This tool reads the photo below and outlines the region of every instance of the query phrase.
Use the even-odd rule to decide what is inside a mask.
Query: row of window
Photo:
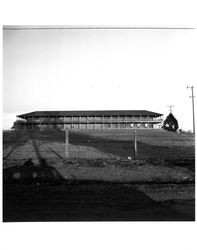
[[[48,128],[53,129],[57,129],[58,128],[64,130],[66,127],[70,129],[115,129],[134,128],[154,128],[155,125],[154,124],[142,123],[137,123],[119,124],[96,124],[90,123],[92,124],[40,124],[42,125],[29,124],[27,127],[31,129],[32,128],[37,128],[46,129]]]

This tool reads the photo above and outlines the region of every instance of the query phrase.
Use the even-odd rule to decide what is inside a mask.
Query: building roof
[[[83,110],[81,111],[36,111],[19,115],[16,117],[25,118],[26,118],[34,116],[46,116],[44,117],[51,116],[120,116],[131,115],[151,116],[155,116],[157,117],[163,115],[163,114],[153,112],[145,110],[89,110],[87,111]]]

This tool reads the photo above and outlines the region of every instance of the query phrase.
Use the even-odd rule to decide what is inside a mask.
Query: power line
[[[124,29],[127,30],[136,30],[140,29],[149,30],[192,30],[196,28],[190,27],[150,27],[142,26],[137,27],[127,26],[5,26],[4,25],[3,30],[65,30],[80,29],[84,30],[89,29],[94,29],[107,30],[105,29],[114,30]]]

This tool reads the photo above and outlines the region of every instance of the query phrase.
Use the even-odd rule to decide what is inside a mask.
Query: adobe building
[[[17,120],[12,127],[17,130],[25,129],[30,130],[63,130],[67,128],[69,129],[82,130],[89,130],[93,129],[97,130],[110,129],[143,129],[160,129],[163,123],[163,116],[162,114],[144,110],[101,110],[97,111],[38,111],[22,114],[17,116]]]

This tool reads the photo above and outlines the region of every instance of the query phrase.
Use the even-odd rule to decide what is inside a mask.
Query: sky
[[[19,114],[35,111],[50,110],[129,110],[142,109],[164,114],[164,119],[169,113],[169,105],[174,105],[172,112],[177,119],[181,129],[192,130],[192,113],[191,90],[185,87],[193,85],[195,93],[196,73],[196,63],[195,34],[194,30],[178,29],[53,29],[4,30],[3,35],[3,129],[10,129]]]

